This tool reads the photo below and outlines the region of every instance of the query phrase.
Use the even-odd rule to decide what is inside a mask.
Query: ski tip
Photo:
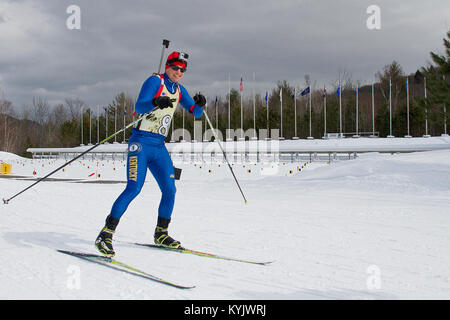
[[[181,286],[177,285],[176,287],[180,289],[193,289],[197,287],[195,286]]]
[[[10,202],[8,200],[2,199],[4,204],[8,204]]]

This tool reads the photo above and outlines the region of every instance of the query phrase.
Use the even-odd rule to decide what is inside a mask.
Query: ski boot
[[[95,245],[99,252],[108,257],[113,257],[115,254],[112,244],[112,238],[119,221],[119,219],[112,217],[108,215],[106,219],[105,225],[99,234],[95,242]]]
[[[158,217],[158,220],[154,235],[154,242],[156,245],[170,248],[183,249],[180,242],[176,240],[175,240],[168,235],[168,226],[170,222],[170,219],[166,219],[164,218]]]

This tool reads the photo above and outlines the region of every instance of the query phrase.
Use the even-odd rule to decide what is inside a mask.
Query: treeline
[[[25,151],[31,147],[73,147],[82,144],[96,143],[106,138],[105,134],[111,135],[116,128],[121,129],[124,123],[130,123],[135,100],[124,93],[119,93],[109,105],[100,107],[91,107],[79,98],[74,99],[68,98],[63,103],[52,106],[42,97],[35,97],[30,106],[23,106],[21,114],[17,114],[13,108],[11,102],[4,99],[0,99],[1,122],[0,127],[2,137],[0,142],[1,150],[11,152],[26,157],[31,155]],[[119,135],[110,141],[123,142],[124,135]],[[130,133],[129,131],[124,139],[128,139]]]
[[[207,112],[213,124],[218,126],[224,137],[229,122],[232,129],[241,128],[241,103],[243,108],[243,129],[247,130],[256,127],[257,132],[261,129],[281,129],[281,115],[280,90],[282,94],[283,137],[290,140],[295,134],[295,113],[297,124],[297,136],[304,139],[310,135],[310,113],[311,115],[311,135],[316,138],[321,138],[325,132],[325,115],[326,117],[326,133],[340,133],[340,113],[342,117],[342,133],[356,133],[356,91],[358,87],[358,133],[372,133],[374,124],[376,133],[383,138],[390,134],[390,116],[392,124],[392,136],[401,137],[407,134],[407,100],[406,81],[408,77],[409,101],[409,130],[411,136],[421,136],[425,134],[427,118],[428,134],[437,135],[444,133],[448,117],[447,107],[450,103],[450,31],[444,40],[445,56],[431,52],[433,64],[419,69],[413,74],[406,75],[399,64],[395,60],[376,74],[377,80],[373,85],[374,114],[372,110],[372,84],[361,85],[351,79],[351,75],[345,74],[341,77],[341,112],[337,90],[339,86],[338,80],[332,87],[326,87],[326,94],[322,85],[311,82],[309,76],[305,76],[304,86],[295,88],[286,81],[280,81],[269,93],[257,94],[251,97],[245,91],[241,102],[241,92],[237,89],[232,89],[230,93],[224,97],[208,97]],[[1,150],[15,153],[24,156],[30,156],[26,149],[32,147],[72,147],[82,144],[95,143],[102,140],[133,121],[133,112],[135,100],[124,92],[119,92],[107,106],[93,107],[78,98],[74,99],[68,98],[62,103],[52,106],[42,97],[35,97],[29,106],[24,106],[20,115],[16,113],[11,102],[0,96],[0,142]],[[183,127],[183,110],[180,106],[175,113],[172,125],[176,129]],[[184,111],[184,128],[193,135],[194,120],[192,116]],[[127,129],[125,133],[114,137],[110,142],[122,142],[128,140],[131,130]],[[308,85],[311,89],[311,112],[309,108],[309,94],[300,94]],[[326,97],[326,116],[323,108]],[[172,138],[176,141],[181,140],[181,136]],[[228,110],[230,106],[230,119],[228,119]],[[167,141],[172,139],[170,132]]]

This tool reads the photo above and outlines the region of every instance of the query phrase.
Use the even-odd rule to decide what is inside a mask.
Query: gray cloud
[[[238,0],[224,1],[201,0],[191,1],[114,1],[98,0],[2,1],[0,5],[0,87],[16,107],[31,103],[32,97],[39,95],[46,97],[50,103],[57,103],[67,97],[79,97],[92,106],[106,104],[121,90],[137,97],[142,82],[158,67],[162,38],[171,39],[170,50],[181,50],[190,53],[189,69],[183,82],[190,92],[201,91],[210,95],[224,95],[228,89],[227,78],[230,73],[233,87],[237,88],[241,75],[244,79],[246,94],[250,94],[252,88],[261,93],[274,87],[279,80],[286,80],[291,84],[302,86],[305,73],[320,85],[333,83],[337,79],[339,70],[346,70],[353,78],[367,84],[384,65],[397,59],[407,73],[413,72],[429,60],[429,52],[442,50],[442,39],[449,28],[448,21],[450,5],[446,0],[427,2],[415,0],[405,2],[353,0],[345,1],[273,1]],[[71,3],[81,7],[81,30],[67,30],[66,25],[66,9]],[[368,30],[366,26],[366,9],[371,3],[381,7],[381,30]],[[253,85],[253,72],[257,81]]]

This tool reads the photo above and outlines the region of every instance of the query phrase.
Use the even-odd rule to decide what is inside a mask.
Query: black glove
[[[206,99],[202,94],[198,93],[193,97],[193,98],[196,104],[197,105],[201,107],[204,107],[206,104]]]
[[[162,109],[170,107],[174,107],[173,106],[171,99],[167,96],[159,96],[152,99],[152,104]]]

